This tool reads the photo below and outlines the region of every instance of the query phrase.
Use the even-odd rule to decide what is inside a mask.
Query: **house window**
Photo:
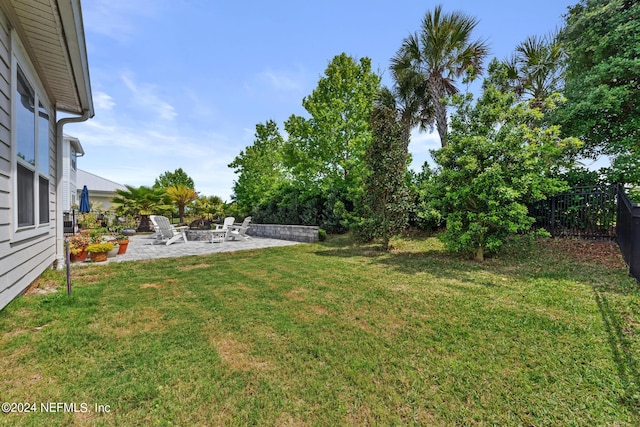
[[[39,101],[38,118],[38,136],[37,140],[38,148],[38,169],[41,174],[45,176],[49,176],[50,170],[49,171],[50,163],[50,143],[49,126],[50,122],[49,118],[49,114],[45,107]]]
[[[34,195],[34,173],[21,164],[19,163],[17,167],[18,211],[18,226],[21,227],[32,225],[34,224],[34,208],[35,204]]]
[[[39,220],[40,224],[45,224],[49,222],[49,180],[40,175],[39,180]]]
[[[50,140],[50,115],[39,98],[39,95],[21,67],[16,64],[15,91],[15,126],[17,198],[17,217],[18,227],[25,227],[49,223],[50,219],[49,208]]]
[[[70,154],[71,162],[71,169],[72,171],[76,171],[77,169],[77,154],[75,150],[76,149],[71,148],[71,156]]]

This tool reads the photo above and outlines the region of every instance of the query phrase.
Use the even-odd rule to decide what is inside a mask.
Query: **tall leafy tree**
[[[407,166],[407,153],[404,143],[404,136],[405,127],[402,122],[402,114],[395,109],[388,106],[383,98],[376,106],[372,115],[371,123],[373,132],[373,140],[366,150],[364,161],[369,170],[364,180],[364,192],[362,202],[360,206],[360,221],[357,231],[360,236],[367,240],[374,238],[381,238],[383,250],[388,250],[390,238],[404,229],[408,221],[409,195],[406,178]]]
[[[233,186],[234,198],[240,210],[249,213],[264,201],[268,199],[284,180],[284,171],[282,163],[282,153],[284,141],[276,123],[272,120],[268,120],[265,124],[260,123],[256,125],[255,139],[253,144],[241,152],[228,166],[239,175]]]
[[[184,222],[185,211],[185,207],[190,203],[197,199],[198,195],[196,191],[192,188],[190,188],[183,184],[175,184],[177,185],[172,185],[166,188],[166,192],[170,199],[177,206],[181,224]]]
[[[286,146],[286,164],[295,181],[300,183],[300,188],[317,189],[321,192],[336,191],[344,195],[353,202],[361,192],[363,175],[362,160],[365,151],[371,141],[371,131],[369,123],[374,101],[379,89],[380,77],[372,71],[370,59],[365,57],[357,61],[344,53],[333,58],[312,94],[304,98],[303,105],[311,118],[292,115],[284,125],[289,137]]]
[[[559,120],[567,134],[578,137],[585,141],[585,154],[595,158],[602,153],[615,157],[614,166],[618,173],[615,178],[625,182],[640,182],[640,2],[628,0],[581,0],[574,6],[569,8],[569,12],[565,17],[566,24],[560,34],[560,39],[567,54],[567,70],[565,78],[565,94],[567,101],[559,111]]]
[[[537,125],[541,122],[542,113],[527,102],[517,102],[516,94],[500,92],[494,85],[488,85],[475,105],[471,104],[470,97],[454,96],[457,112],[452,118],[452,128],[448,145],[435,153],[434,157],[440,169],[437,181],[440,194],[433,200],[445,217],[447,230],[442,236],[449,248],[473,254],[476,260],[482,261],[486,252],[497,250],[509,234],[529,231],[534,219],[528,215],[527,204],[564,189],[566,184],[554,176],[560,166],[564,150],[578,143],[574,138],[563,139],[557,126],[546,127]]]
[[[420,81],[412,76],[419,75],[424,83],[432,106],[436,125],[441,141],[442,147],[446,146],[448,127],[446,97],[458,93],[455,81],[465,75],[469,78],[474,78],[481,70],[482,63],[488,52],[486,42],[472,39],[472,33],[478,23],[477,19],[460,12],[444,13],[440,4],[432,11],[427,11],[419,31],[405,38],[400,49],[392,60],[392,70],[396,79],[400,78],[400,84],[412,83],[418,94],[425,90]]]
[[[162,174],[155,180],[154,187],[157,188],[167,188],[173,186],[179,185],[183,185],[188,188],[193,189],[195,188],[194,181],[182,168],[178,168],[173,172],[167,171]]]

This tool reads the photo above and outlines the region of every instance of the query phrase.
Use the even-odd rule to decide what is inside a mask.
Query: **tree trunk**
[[[403,148],[404,152],[408,153],[408,147],[410,142],[411,136],[411,128],[412,130],[411,122],[408,120],[404,120],[403,118],[402,127],[403,127],[402,136]]]
[[[435,101],[434,104],[434,114],[437,128],[441,141],[441,146],[445,147],[447,142],[446,139],[447,138],[448,126],[446,110],[446,102],[442,99],[446,96],[441,77],[434,76],[428,80],[429,91],[432,97]]]
[[[382,240],[382,248],[384,251],[388,251],[389,249],[389,244],[390,240],[389,236],[384,236]]]
[[[484,260],[484,249],[482,245],[479,245],[476,250],[475,256],[475,260],[479,262],[483,262]]]
[[[140,223],[137,229],[138,232],[147,232],[154,231],[154,229],[152,225],[150,220],[149,215],[141,215],[141,218]]]

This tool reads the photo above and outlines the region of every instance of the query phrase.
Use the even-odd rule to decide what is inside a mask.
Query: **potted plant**
[[[108,258],[114,258],[118,253],[119,249],[119,245],[117,241],[113,240],[108,240],[107,242],[111,243],[113,246],[113,247],[107,254]]]
[[[78,217],[78,225],[80,229],[87,230],[91,230],[96,228],[100,225],[96,213],[81,213]]]
[[[80,262],[85,261],[87,257],[87,253],[86,248],[91,242],[89,237],[85,235],[81,234],[75,234],[69,238],[69,245],[71,256],[71,261],[76,262]]]
[[[136,221],[127,216],[122,216],[118,217],[116,216],[114,220],[112,225],[111,230],[117,232],[118,237],[127,236],[132,236],[136,234]]]
[[[103,234],[103,235],[96,237],[95,243],[112,243],[113,247],[108,253],[108,258],[112,258],[116,256],[118,252],[119,248],[116,235],[110,234]],[[106,229],[102,229],[105,231],[106,233]]]
[[[119,249],[117,254],[120,255],[125,254],[129,243],[129,236],[125,234],[118,234],[117,237],[117,241],[119,245]]]
[[[86,251],[89,252],[90,256],[92,262],[101,262],[106,261],[109,252],[114,249],[114,244],[110,242],[104,242],[102,243],[93,243],[87,246]]]

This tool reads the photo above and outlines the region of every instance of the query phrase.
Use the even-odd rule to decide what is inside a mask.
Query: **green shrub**
[[[326,230],[320,228],[319,227],[318,232],[319,241],[325,241],[327,237],[327,233]]]

